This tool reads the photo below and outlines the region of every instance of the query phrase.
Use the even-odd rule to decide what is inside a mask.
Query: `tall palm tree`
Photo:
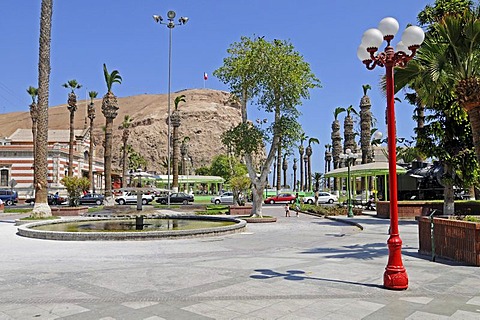
[[[332,124],[332,132],[331,136],[332,142],[332,146],[333,168],[335,169],[340,168],[341,162],[340,154],[342,153],[342,139],[340,131],[341,127],[338,117],[341,113],[346,111],[346,109],[342,107],[336,107],[333,114],[334,116],[334,120]],[[334,178],[334,190],[338,190],[339,186],[339,182],[338,178]]]
[[[353,119],[351,115],[352,113],[358,115],[357,111],[356,111],[352,105],[350,105],[346,110],[347,114],[344,120],[344,153],[346,149],[350,149],[352,152],[356,152],[357,145],[356,145],[355,141],[354,124]]]
[[[123,143],[122,150],[122,188],[126,188],[127,186],[127,181],[126,177],[127,171],[127,146],[128,140],[130,133],[130,127],[134,119],[129,116],[131,115],[125,115],[122,123],[119,129],[123,130],[122,135],[122,145]]]
[[[317,191],[321,190],[320,189],[320,183],[323,176],[323,174],[319,172],[314,172],[311,177],[313,180],[315,186],[314,190]]]
[[[293,191],[297,191],[297,183],[296,185],[297,177],[297,163],[298,159],[297,158],[293,158],[293,183]]]
[[[288,169],[288,162],[287,158],[289,154],[288,152],[285,152],[283,158],[282,166],[283,174],[283,185],[285,189],[287,185],[287,175],[286,173]]]
[[[33,150],[32,148],[33,158],[34,162],[35,162],[36,156],[36,137],[37,129],[38,109],[37,102],[38,92],[38,88],[37,88],[31,86],[27,89],[27,93],[31,96],[32,100],[32,102],[29,106],[31,119],[32,119],[32,140]],[[34,176],[33,186],[35,186],[35,173]]]
[[[308,145],[306,149],[306,153],[308,161],[308,168],[307,166],[308,174],[308,191],[311,191],[312,189],[312,181],[311,162],[311,157],[313,153],[312,144],[318,144],[320,143],[319,139],[318,139],[314,137],[310,137],[308,141]]]
[[[35,204],[31,216],[34,217],[44,217],[51,216],[51,209],[47,202],[48,188],[47,175],[48,177],[48,117],[49,93],[50,63],[50,48],[52,20],[53,0],[42,0],[41,5],[40,27],[39,48],[38,79],[38,107],[37,130],[37,138],[35,150],[36,156],[34,163],[35,199]]]
[[[104,76],[107,87],[107,91],[102,100],[102,112],[106,119],[105,132],[105,150],[104,154],[105,180],[105,204],[108,206],[113,206],[114,202],[112,196],[112,145],[113,123],[114,119],[117,117],[118,105],[117,98],[111,90],[114,83],[118,83],[121,84],[122,78],[117,70],[113,70],[110,74],[105,63],[103,65]]]
[[[308,138],[305,133],[302,133],[299,140],[300,140],[300,144],[298,148],[299,152],[300,173],[300,190],[303,190],[304,186],[304,179],[303,156],[305,150],[303,144],[303,142],[307,140]]]
[[[480,6],[472,10],[467,10],[461,15],[446,15],[438,27],[438,31],[441,37],[447,41],[447,54],[450,59],[451,65],[451,70],[450,74],[455,81],[455,93],[460,104],[467,112],[470,122],[477,160],[480,164],[480,62]]]
[[[326,144],[325,147],[325,156],[324,163],[325,161],[325,166],[324,170],[325,174],[331,170],[332,153],[331,152],[332,145],[330,144]],[[330,188],[330,180],[329,178],[325,180],[325,186],[326,188]]]
[[[181,162],[181,166],[182,170],[181,171],[183,175],[186,175],[187,173],[188,159],[188,143],[190,140],[191,139],[187,136],[185,137],[184,137],[181,143],[180,148]],[[186,183],[184,185],[184,190],[187,190],[188,192],[188,187]],[[229,160],[230,162],[230,157]]]
[[[361,163],[364,164],[372,162],[371,153],[371,127],[372,123],[371,102],[369,97],[367,94],[368,90],[372,87],[368,84],[362,86],[363,90],[363,95],[360,102],[360,127],[361,131],[360,136],[361,152],[362,158]]]
[[[76,89],[80,89],[82,86],[74,79],[68,81],[62,85],[63,87],[71,90],[68,95],[68,105],[67,107],[70,113],[70,117],[69,128],[70,132],[69,143],[69,154],[68,175],[70,178],[73,174],[73,153],[75,136],[74,133],[74,115],[77,109],[77,98],[75,92]]]
[[[91,91],[88,93],[90,98],[90,103],[88,107],[87,115],[90,120],[89,133],[90,138],[89,153],[89,170],[90,190],[95,193],[95,186],[93,174],[93,161],[94,145],[95,143],[93,134],[93,130],[95,115],[95,111],[94,100],[97,96],[99,92]]]
[[[172,188],[178,190],[179,185],[178,180],[179,149],[178,136],[178,128],[181,123],[180,115],[178,110],[179,102],[186,102],[185,95],[180,95],[175,98],[174,103],[174,110],[171,115],[170,122],[173,128],[172,143],[173,156],[172,157],[173,175]],[[168,124],[168,118],[167,121]]]

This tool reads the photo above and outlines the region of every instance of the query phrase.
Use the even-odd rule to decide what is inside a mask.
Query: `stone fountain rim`
[[[220,221],[230,221],[236,223],[229,226],[225,226],[187,230],[148,231],[140,232],[67,232],[59,231],[37,230],[31,228],[37,226],[64,223],[109,220],[117,220],[134,219],[136,215],[116,217],[86,217],[67,219],[60,219],[29,223],[19,226],[17,230],[17,235],[32,238],[48,240],[79,241],[94,241],[117,240],[121,241],[132,240],[149,240],[172,239],[178,239],[213,236],[220,235],[243,232],[246,227],[247,221],[231,217],[205,216],[188,215],[180,214],[159,214],[157,215],[144,215],[145,219],[168,219],[166,218],[174,219]]]

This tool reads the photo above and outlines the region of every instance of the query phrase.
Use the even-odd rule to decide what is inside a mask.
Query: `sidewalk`
[[[415,221],[400,221],[400,234],[403,241],[403,261],[409,277],[409,288],[404,291],[393,291],[382,288],[383,274],[388,258],[387,244],[389,221],[366,216],[344,218],[364,226],[363,231],[354,226],[322,218],[304,215],[285,218],[282,206],[266,206],[264,214],[278,217],[276,223],[247,225],[247,232],[217,237],[172,240],[64,242],[23,238],[15,235],[16,227],[10,223],[0,222],[0,319],[189,319],[480,319],[480,273],[478,268],[458,265],[450,262],[430,262],[428,256],[418,256],[417,226]]]

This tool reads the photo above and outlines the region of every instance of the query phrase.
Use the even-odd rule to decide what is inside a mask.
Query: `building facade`
[[[33,183],[34,177],[33,137],[31,129],[18,129],[9,137],[0,138],[0,188],[12,188],[18,192],[20,202],[28,198],[34,197],[34,187]],[[69,163],[69,130],[48,130],[48,175],[47,180],[50,193],[60,192],[58,193],[66,196],[66,190],[60,182],[63,177],[67,176]],[[88,177],[89,149],[91,141],[88,129],[74,131],[75,136],[74,147],[73,175],[80,177]],[[104,185],[103,172],[104,168],[103,159],[97,158],[94,153],[93,162],[94,190],[98,192],[104,189]]]

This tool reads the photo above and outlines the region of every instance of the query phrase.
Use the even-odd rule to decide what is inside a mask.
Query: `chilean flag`
[[[204,80],[208,80],[208,75],[205,71],[203,76],[204,78]]]

